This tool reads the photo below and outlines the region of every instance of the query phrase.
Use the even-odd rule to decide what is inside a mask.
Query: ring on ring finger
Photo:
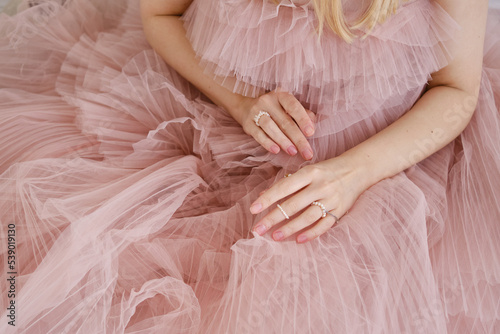
[[[318,201],[315,201],[311,203],[311,206],[318,206],[322,211],[322,218],[324,218],[328,215],[332,216],[335,220],[334,226],[337,222],[338,224],[339,219],[337,216],[330,212],[326,210],[324,204]]]
[[[262,110],[256,115],[255,115],[254,119],[254,123],[255,123],[257,127],[260,127],[259,121],[261,117],[265,115],[266,116],[271,117],[269,113],[265,111],[262,111]]]
[[[319,207],[322,211],[322,218],[325,218],[327,214],[327,211],[325,207],[322,203],[318,201],[315,201],[310,204],[313,205],[314,205]]]

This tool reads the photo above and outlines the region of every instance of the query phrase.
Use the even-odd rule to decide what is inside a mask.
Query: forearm
[[[375,135],[340,156],[348,159],[359,172],[367,187],[372,185],[385,178],[395,175],[431,155],[445,146],[458,136],[468,124],[475,109],[478,94],[469,94],[462,90],[445,86],[439,86],[429,89],[408,112],[395,122]]]
[[[195,86],[216,104],[224,108],[229,112],[235,109],[243,98],[242,96],[231,92],[217,83],[211,78],[205,74],[196,58],[196,54],[186,36],[185,30],[179,16],[175,15],[143,15],[143,25],[145,34],[149,43],[162,58],[183,77]]]

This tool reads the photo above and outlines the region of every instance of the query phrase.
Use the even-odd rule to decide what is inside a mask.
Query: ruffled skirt
[[[337,226],[314,241],[299,245],[293,239],[275,243],[268,234],[259,237],[250,230],[259,217],[250,214],[249,205],[265,187],[305,164],[298,159],[267,154],[235,121],[172,70],[149,47],[144,37],[136,3],[79,1],[48,2],[29,8],[13,17],[0,16],[0,204],[2,270],[1,297],[3,307],[0,333],[457,333],[500,333],[500,59],[499,12],[491,12],[485,51],[483,76],[479,102],[471,122],[457,140],[410,169],[380,182],[365,191]],[[355,145],[393,121],[376,112],[372,116],[333,135],[311,140],[317,159],[331,157]],[[14,301],[15,328],[8,323],[13,311],[5,309]],[[15,244],[14,263],[7,258],[10,244]],[[14,277],[14,298],[9,292],[13,289],[10,278]]]

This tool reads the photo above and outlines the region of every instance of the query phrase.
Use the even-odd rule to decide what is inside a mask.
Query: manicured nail
[[[306,160],[308,160],[312,159],[313,155],[312,151],[308,149],[307,149],[303,151],[303,155]]]
[[[267,228],[263,225],[258,225],[255,227],[255,231],[260,235],[263,235],[267,230]]]
[[[292,156],[297,154],[297,150],[293,145],[291,146],[287,149],[287,151],[291,156],[292,154]]]
[[[299,243],[303,243],[307,241],[308,240],[307,236],[303,235],[299,235],[301,236],[298,236],[297,241]]]
[[[258,203],[254,203],[256,204],[253,204],[250,208],[251,213],[255,214],[259,212],[262,208],[262,204]]]
[[[278,241],[283,239],[284,237],[284,236],[283,232],[279,231],[275,231],[273,234],[273,236],[274,240]]]
[[[310,125],[308,125],[305,129],[305,134],[308,136],[312,136],[314,134],[314,130],[312,126]]]
[[[276,154],[279,153],[280,149],[278,145],[272,145],[270,149],[272,153]]]

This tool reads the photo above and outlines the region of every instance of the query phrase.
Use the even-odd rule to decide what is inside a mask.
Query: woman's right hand
[[[171,67],[200,90],[216,104],[224,108],[243,128],[246,133],[250,135],[268,151],[276,154],[282,149],[292,156],[300,152],[304,159],[309,160],[313,158],[313,151],[306,138],[313,135],[315,130],[315,115],[310,111],[306,110],[292,94],[278,90],[267,93],[257,98],[244,97],[240,94],[232,93],[227,89],[215,82],[211,76],[205,74],[188,39],[182,22],[179,18],[190,5],[191,0],[141,0],[141,16],[146,37],[151,45]],[[266,112],[270,115],[260,116],[258,127],[254,121],[255,116],[261,111]]]
[[[311,160],[313,156],[313,151],[306,138],[312,136],[315,130],[314,122],[316,118],[314,113],[304,108],[300,102],[290,93],[277,90],[267,93],[256,98],[244,97],[237,107],[229,112],[242,127],[245,132],[250,135],[268,151],[277,154],[281,149],[293,156],[299,152],[305,160]],[[261,116],[258,121],[259,126],[255,123],[255,118],[261,111],[268,113]]]

